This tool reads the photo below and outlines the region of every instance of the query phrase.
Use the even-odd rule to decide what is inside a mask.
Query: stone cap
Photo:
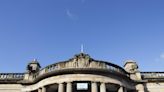
[[[134,60],[129,59],[124,61],[125,62],[124,67],[128,64],[132,63],[137,65],[136,61]]]
[[[41,69],[41,66],[37,59],[33,59],[32,61],[28,63],[28,65],[33,64],[37,64]]]

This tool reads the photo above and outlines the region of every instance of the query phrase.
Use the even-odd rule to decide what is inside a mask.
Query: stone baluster
[[[66,87],[66,92],[72,92],[72,83],[71,82],[67,82]]]
[[[98,92],[97,82],[96,84],[96,82],[92,82],[91,87],[91,92]]]
[[[106,87],[105,83],[101,83],[100,86],[100,92],[106,92]]]
[[[64,92],[64,84],[63,83],[59,83],[58,88],[58,92]]]

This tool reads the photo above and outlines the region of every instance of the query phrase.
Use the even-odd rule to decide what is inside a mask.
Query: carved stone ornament
[[[74,67],[78,67],[81,68],[85,67],[89,67],[90,61],[90,56],[86,54],[80,53],[79,55],[75,55],[75,56],[72,61]]]
[[[132,64],[130,71],[133,72],[137,72],[138,71],[138,67],[135,63],[133,66]]]
[[[127,60],[126,62],[125,69],[127,72],[132,73],[136,73],[138,70],[138,66],[135,61],[131,60]]]
[[[105,68],[106,66],[106,64],[104,63],[95,61],[91,58],[90,57],[88,54],[81,53],[76,55],[75,54],[74,58],[71,59],[67,62],[58,63],[57,66],[57,68]]]

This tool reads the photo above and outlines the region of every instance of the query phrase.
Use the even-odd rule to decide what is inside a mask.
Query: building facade
[[[0,92],[164,92],[164,72],[142,72],[138,70],[138,65],[132,60],[127,60],[123,68],[119,66],[109,62],[98,60],[92,58],[87,54],[81,53],[76,55],[72,58],[68,60],[49,65],[43,68],[42,68],[37,60],[34,60],[27,65],[27,71],[24,73],[0,73]]]

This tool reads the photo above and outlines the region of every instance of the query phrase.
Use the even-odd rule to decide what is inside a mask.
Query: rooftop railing
[[[164,78],[164,72],[141,72],[142,77],[146,79],[149,78],[147,79],[160,78]]]
[[[0,73],[0,80],[22,80],[24,77],[24,73]]]

